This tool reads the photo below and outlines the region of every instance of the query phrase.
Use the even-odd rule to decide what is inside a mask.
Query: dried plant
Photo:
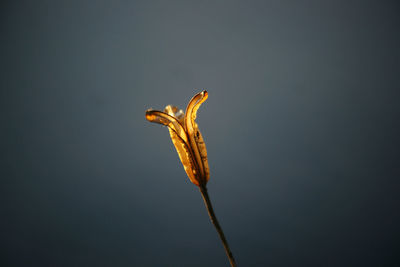
[[[162,124],[168,127],[172,141],[175,147],[186,172],[191,182],[198,186],[208,211],[209,216],[218,233],[230,262],[231,266],[237,266],[224,234],[215,214],[209,197],[206,185],[209,179],[209,170],[206,146],[202,136],[195,121],[197,112],[200,106],[208,97],[207,91],[202,91],[194,96],[187,105],[186,112],[170,105],[166,106],[164,112],[150,109],[146,111],[146,119],[151,122]]]

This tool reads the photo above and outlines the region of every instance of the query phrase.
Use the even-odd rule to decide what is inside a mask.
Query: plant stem
[[[217,219],[215,214],[208,194],[207,189],[205,185],[200,185],[199,188],[208,212],[210,218],[217,231],[222,242],[226,253],[230,263],[232,267],[236,267],[237,266],[233,256],[226,239],[222,229]]]

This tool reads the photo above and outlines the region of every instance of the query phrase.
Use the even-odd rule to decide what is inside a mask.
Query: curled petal
[[[199,186],[198,177],[199,173],[196,173],[196,165],[189,145],[187,136],[183,126],[179,122],[177,119],[163,112],[154,110],[146,110],[146,119],[152,122],[161,124],[167,126],[169,129],[170,135],[177,152],[185,170],[191,182]]]
[[[200,175],[205,183],[209,180],[209,169],[207,156],[207,152],[205,144],[201,134],[195,121],[197,115],[197,111],[202,103],[208,98],[208,94],[206,90],[202,92],[197,94],[192,98],[187,107],[185,115],[185,119],[184,123],[185,129],[188,135],[189,139],[193,152],[195,158],[200,170]]]
[[[188,143],[188,139],[184,128],[180,122],[175,118],[163,112],[155,110],[150,109],[146,111],[146,119],[151,122],[158,123],[169,127],[172,131],[176,133],[178,137],[182,139],[182,141]]]

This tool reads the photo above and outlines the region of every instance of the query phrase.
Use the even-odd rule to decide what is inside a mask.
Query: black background
[[[227,266],[227,261],[217,235],[208,218],[198,190],[187,178],[165,128],[147,122],[143,114],[147,108],[163,109],[166,104],[175,104],[183,108],[195,93],[207,87],[209,98],[199,110],[197,121],[207,144],[211,176],[208,186],[211,198],[239,266],[399,266],[400,185],[399,140],[399,79],[400,61],[399,6],[397,1],[8,1],[0,5],[1,133],[0,242],[3,266]]]

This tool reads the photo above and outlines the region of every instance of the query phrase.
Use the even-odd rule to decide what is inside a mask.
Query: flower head
[[[207,99],[208,95],[207,91],[202,91],[194,96],[190,101],[186,108],[186,111],[180,110],[177,107],[169,105],[164,109],[164,112],[150,109],[146,111],[146,119],[151,122],[157,123],[168,126],[171,138],[190,181],[198,186],[202,186],[206,184],[209,178],[209,170],[206,147],[202,136],[195,121],[197,112],[201,104]]]

